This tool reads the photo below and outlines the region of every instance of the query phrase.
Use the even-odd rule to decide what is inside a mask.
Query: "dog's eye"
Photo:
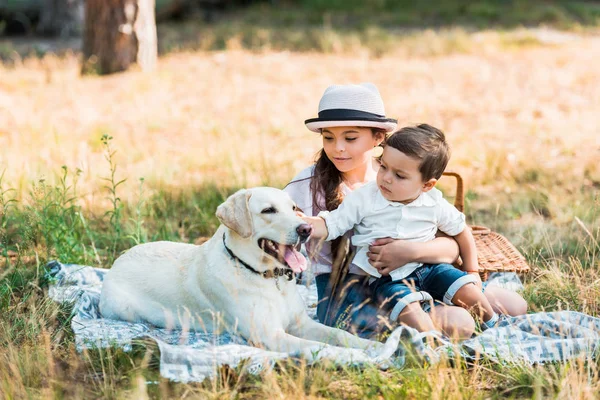
[[[266,214],[277,213],[277,212],[276,208],[272,207],[268,207],[268,208],[263,209],[261,213]]]

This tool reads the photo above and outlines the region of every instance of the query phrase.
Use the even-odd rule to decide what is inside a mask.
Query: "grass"
[[[476,52],[478,46],[469,33],[499,31],[498,45],[506,47],[539,46],[549,40],[542,35],[521,32],[523,28],[535,28],[544,27],[556,30],[581,32],[596,31],[600,23],[600,5],[589,1],[492,0],[476,1],[460,0],[419,2],[403,0],[347,1],[323,0],[291,0],[279,2],[275,5],[259,3],[247,8],[238,8],[211,18],[208,23],[195,16],[183,21],[168,22],[158,25],[159,49],[162,54],[184,50],[224,50],[232,47],[256,51],[272,50],[280,51],[340,53],[355,51],[366,51],[373,56],[381,56],[393,48],[402,48],[405,54],[436,55],[454,52]],[[432,42],[431,37],[436,38],[434,46],[422,46]],[[423,40],[423,30],[428,40]]]
[[[416,26],[433,26],[466,25],[476,27],[488,26],[499,27],[511,27],[523,25],[553,24],[557,26],[569,27],[575,24],[597,24],[600,16],[600,8],[594,2],[570,1],[513,0],[509,1],[495,0],[486,0],[474,2],[466,0],[453,0],[441,2],[417,2],[405,0],[378,0],[365,2],[358,0],[343,1],[327,0],[297,0],[288,3],[300,5],[315,22],[320,14],[328,14],[338,22],[345,22],[360,26],[365,24],[365,21],[374,21],[385,26],[411,25]],[[285,14],[285,6],[281,12]]]
[[[282,51],[339,53],[360,51],[378,57],[388,53],[391,48],[402,48],[402,55],[437,55],[453,53],[476,53],[479,49],[479,39],[474,39],[470,34],[478,31],[488,37],[493,30],[498,46],[512,48],[537,46],[564,40],[555,33],[538,32],[539,28],[570,32],[596,32],[600,23],[600,4],[593,1],[545,0],[486,0],[474,2],[467,0],[419,1],[396,0],[350,1],[328,0],[285,0],[274,2],[256,2],[249,6],[229,6],[220,11],[209,7],[188,12],[179,19],[160,23],[158,27],[158,46],[160,54],[184,51],[219,51],[234,48],[255,51]],[[76,38],[29,38],[0,39],[0,61],[19,65],[26,58],[39,58],[48,53],[67,55],[79,54],[80,40]]]
[[[161,57],[156,72],[145,74],[134,70],[109,77],[80,77],[77,56],[27,58],[11,65],[0,64],[0,384],[0,391],[5,397],[146,398],[190,397],[207,398],[499,398],[596,398],[598,391],[598,360],[577,360],[564,364],[529,367],[486,363],[441,365],[423,369],[414,365],[386,372],[285,363],[256,377],[237,369],[222,369],[217,379],[196,384],[171,383],[158,376],[156,346],[141,341],[130,354],[114,349],[76,352],[70,324],[70,308],[47,301],[44,265],[50,259],[107,267],[124,250],[140,242],[162,239],[191,242],[216,230],[215,206],[240,187],[259,185],[283,186],[295,173],[310,163],[321,142],[303,127],[303,120],[314,115],[321,92],[331,83],[371,81],[379,86],[389,114],[406,124],[426,121],[446,130],[453,149],[450,168],[463,174],[468,185],[466,200],[468,220],[503,232],[526,256],[535,271],[526,279],[525,295],[532,311],[569,309],[599,315],[600,174],[597,142],[600,74],[595,62],[600,55],[597,36],[569,33],[565,42],[547,43],[537,39],[539,30],[472,32],[465,28],[455,28],[425,30],[391,43],[374,38],[373,44],[387,50],[375,54],[360,40],[324,53],[275,51],[273,43],[256,51],[246,51],[242,40],[228,42],[226,51],[179,51]],[[332,44],[339,40],[356,40],[349,35],[332,32]],[[440,183],[447,195],[454,193],[451,180]]]

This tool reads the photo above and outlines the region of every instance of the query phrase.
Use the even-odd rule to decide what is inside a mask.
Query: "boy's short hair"
[[[427,124],[418,124],[420,125],[404,127],[390,135],[385,142],[385,146],[389,146],[411,157],[421,160],[419,168],[423,181],[427,181],[433,178],[439,179],[447,166],[450,156],[450,149],[443,132],[436,128]]]

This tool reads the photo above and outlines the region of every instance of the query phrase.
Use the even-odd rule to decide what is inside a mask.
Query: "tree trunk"
[[[43,0],[41,4],[40,16],[40,20],[37,27],[38,32],[45,35],[59,35],[63,37],[70,36],[77,36],[81,34],[83,25],[84,13],[84,0]]]
[[[144,70],[149,70],[155,67],[157,56],[157,41],[155,17],[154,0],[86,0],[84,41],[83,39],[83,59],[82,74],[90,73],[107,74],[127,70],[131,64],[137,63]]]

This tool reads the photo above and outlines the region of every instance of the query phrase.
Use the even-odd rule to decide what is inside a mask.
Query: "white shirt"
[[[388,201],[381,193],[376,182],[372,181],[349,193],[338,208],[330,212],[322,211],[317,215],[325,219],[328,231],[327,241],[332,240],[342,235],[347,231],[354,228],[354,234],[351,239],[357,250],[353,263],[374,277],[381,277],[379,273],[369,262],[367,255],[369,245],[377,239],[387,237],[409,241],[422,242],[433,240],[438,229],[450,236],[455,236],[462,232],[466,226],[465,216],[452,205],[444,199],[441,192],[434,188],[427,192],[422,193],[419,197],[409,204]],[[394,270],[390,274],[393,280],[402,280],[424,264],[412,262]]]
[[[283,190],[288,193],[298,206],[306,215],[315,216],[324,208],[325,201],[324,196],[320,193],[317,194],[317,207],[313,203],[313,194],[310,185],[315,166],[313,165],[306,168],[296,175],[288,185]],[[332,264],[331,243],[316,239],[306,241],[306,249],[308,254],[312,272],[316,275],[318,275],[332,272]],[[365,275],[364,271],[354,263],[349,268],[349,273],[356,274]],[[352,192],[343,183],[341,189],[345,197]],[[352,235],[352,231],[347,232],[348,237]]]

